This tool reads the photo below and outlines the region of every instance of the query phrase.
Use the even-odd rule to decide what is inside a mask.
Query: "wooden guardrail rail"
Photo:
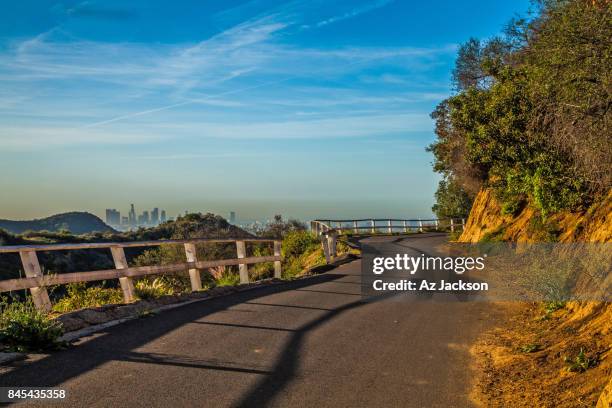
[[[133,278],[142,276],[181,272],[188,269],[192,291],[202,290],[200,270],[220,266],[238,265],[241,283],[249,283],[248,265],[265,262],[274,262],[274,274],[275,278],[281,278],[281,242],[277,240],[251,238],[253,239],[201,239],[95,243],[37,245],[0,246],[0,253],[19,253],[26,278],[0,280],[0,292],[26,289],[30,289],[34,304],[39,310],[48,311],[52,308],[46,287],[54,285],[82,282],[118,279],[122,290],[125,302],[130,302],[135,299]],[[91,249],[104,249],[109,248],[115,265],[115,269],[43,275],[38,259],[37,252],[60,250]],[[129,267],[123,248],[158,246],[167,244],[184,244],[187,262],[158,266]],[[196,243],[233,243],[236,242],[237,258],[216,260],[198,261],[196,253]],[[246,257],[246,242],[273,243],[274,256]]]
[[[412,230],[422,232],[426,230],[444,231],[449,229],[452,233],[458,228],[465,229],[465,219],[447,218],[449,219],[369,219],[313,220],[310,224],[311,230],[320,238],[327,263],[332,262],[336,255],[337,236],[348,231],[355,233],[362,231],[372,234],[376,234],[380,232],[390,234],[397,230],[401,232],[407,233]],[[368,225],[359,225],[367,222]],[[377,224],[383,221],[383,225]]]

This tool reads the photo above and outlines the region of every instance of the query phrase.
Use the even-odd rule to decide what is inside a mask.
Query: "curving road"
[[[375,302],[363,302],[360,293],[360,264],[359,260],[340,266],[322,275],[281,285],[264,287],[180,307],[150,318],[135,320],[108,329],[80,342],[76,347],[46,356],[38,356],[0,371],[0,386],[54,386],[66,389],[69,397],[61,405],[77,407],[156,406],[256,407],[260,406],[305,407],[470,407],[468,396],[471,384],[469,345],[483,328],[495,319],[496,310],[482,302],[448,302],[432,300],[415,302],[397,301],[391,298]],[[403,239],[377,237],[369,240],[393,240],[398,250],[434,252],[436,246],[445,240],[444,234],[419,234]]]

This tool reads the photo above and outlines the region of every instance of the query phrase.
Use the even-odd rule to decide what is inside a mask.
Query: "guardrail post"
[[[392,234],[393,230],[392,232],[392,221],[390,220],[388,220],[388,233],[391,234]]]
[[[39,277],[42,278],[42,272],[36,252],[32,250],[19,251],[22,264],[26,277],[31,278],[35,278]],[[51,304],[46,287],[34,287],[30,288],[30,291],[34,305],[39,311],[47,312],[51,310]]]
[[[279,260],[274,262],[274,277],[278,279],[282,279],[282,272],[281,261]],[[281,241],[274,241],[274,255],[280,257],[281,255]]]
[[[336,252],[337,234],[336,232],[332,232],[332,233],[328,235],[328,242],[330,258],[331,258],[333,262],[337,254]]]
[[[404,233],[408,233],[407,221],[405,220],[403,220],[403,225]]]
[[[466,230],[465,229],[465,220],[466,219],[462,218],[462,231]]]
[[[327,264],[331,263],[330,253],[329,249],[328,240],[327,234],[321,234],[320,238],[326,261]]]
[[[358,234],[358,225],[357,221],[353,221],[353,229],[355,234]]]
[[[119,280],[120,284],[123,294],[125,303],[129,303],[135,300],[135,291],[133,283],[132,278],[128,277],[120,277]],[[116,269],[126,269],[129,267],[126,259],[123,247],[117,247],[111,246],[110,248],[114,263]]]
[[[373,219],[369,222],[371,222],[371,233],[374,234],[376,233],[375,219],[374,221]]]
[[[437,232],[439,229],[439,221],[437,218],[435,221],[435,228]]]
[[[239,264],[240,284],[249,283],[248,268],[248,264]],[[239,259],[246,257],[246,247],[244,241],[236,241],[237,255]]]
[[[450,226],[451,232],[454,232],[454,221],[451,217],[450,222]]]
[[[421,232],[422,234],[423,230],[423,223],[421,219],[418,220],[419,224],[419,232]]]
[[[202,289],[202,284],[200,270],[196,268],[189,268],[189,274],[191,285],[192,292],[198,291]],[[197,262],[196,247],[194,243],[185,243],[184,245],[186,256],[187,262]]]

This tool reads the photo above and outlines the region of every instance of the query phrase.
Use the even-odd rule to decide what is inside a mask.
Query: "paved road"
[[[128,322],[108,329],[67,350],[22,363],[14,368],[0,372],[0,386],[56,386],[66,389],[69,397],[63,404],[76,407],[151,406],[177,407],[181,406],[240,407],[274,406],[311,407],[467,407],[471,376],[468,348],[480,330],[494,318],[495,311],[482,302],[397,301],[392,298],[375,302],[363,302],[360,295],[360,261],[354,261],[319,276],[282,285],[266,287],[184,306],[153,317]],[[430,251],[445,238],[438,234],[421,234],[394,243],[399,249],[408,247]]]

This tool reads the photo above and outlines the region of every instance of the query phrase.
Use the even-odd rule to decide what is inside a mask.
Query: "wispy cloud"
[[[33,38],[14,42],[0,51],[0,125],[11,117],[11,126],[3,126],[0,137],[7,147],[25,149],[40,145],[140,143],[182,136],[225,138],[314,138],[361,137],[365,135],[432,127],[427,114],[406,114],[406,105],[417,104],[436,99],[442,93],[430,92],[415,92],[412,88],[415,78],[456,51],[454,44],[428,48],[404,46],[392,47],[301,47],[286,41],[286,36],[307,19],[298,13],[305,7],[313,7],[309,2],[293,1],[252,17],[199,42],[190,44],[112,43],[79,40],[58,27]],[[391,0],[380,0],[341,10],[326,18],[311,21],[311,25],[323,26],[360,15],[389,4]],[[20,118],[21,127],[15,123],[14,118]],[[201,121],[192,119],[204,115]]]
[[[296,120],[260,121],[248,121],[240,122],[222,121],[185,120],[180,122],[156,121],[137,123],[127,126],[78,129],[68,126],[37,126],[3,127],[2,144],[4,151],[38,150],[69,145],[97,144],[112,145],[138,145],[171,140],[178,143],[193,140],[231,139],[238,140],[284,140],[361,138],[382,135],[427,131],[432,128],[431,120],[427,114],[413,113],[411,114],[369,114],[338,116],[331,118],[324,118]]]
[[[374,2],[363,5],[359,7],[356,7],[342,14],[336,15],[317,22],[315,25],[317,27],[321,27],[341,21],[356,17],[360,15],[374,10],[385,6],[395,0],[380,0]]]

